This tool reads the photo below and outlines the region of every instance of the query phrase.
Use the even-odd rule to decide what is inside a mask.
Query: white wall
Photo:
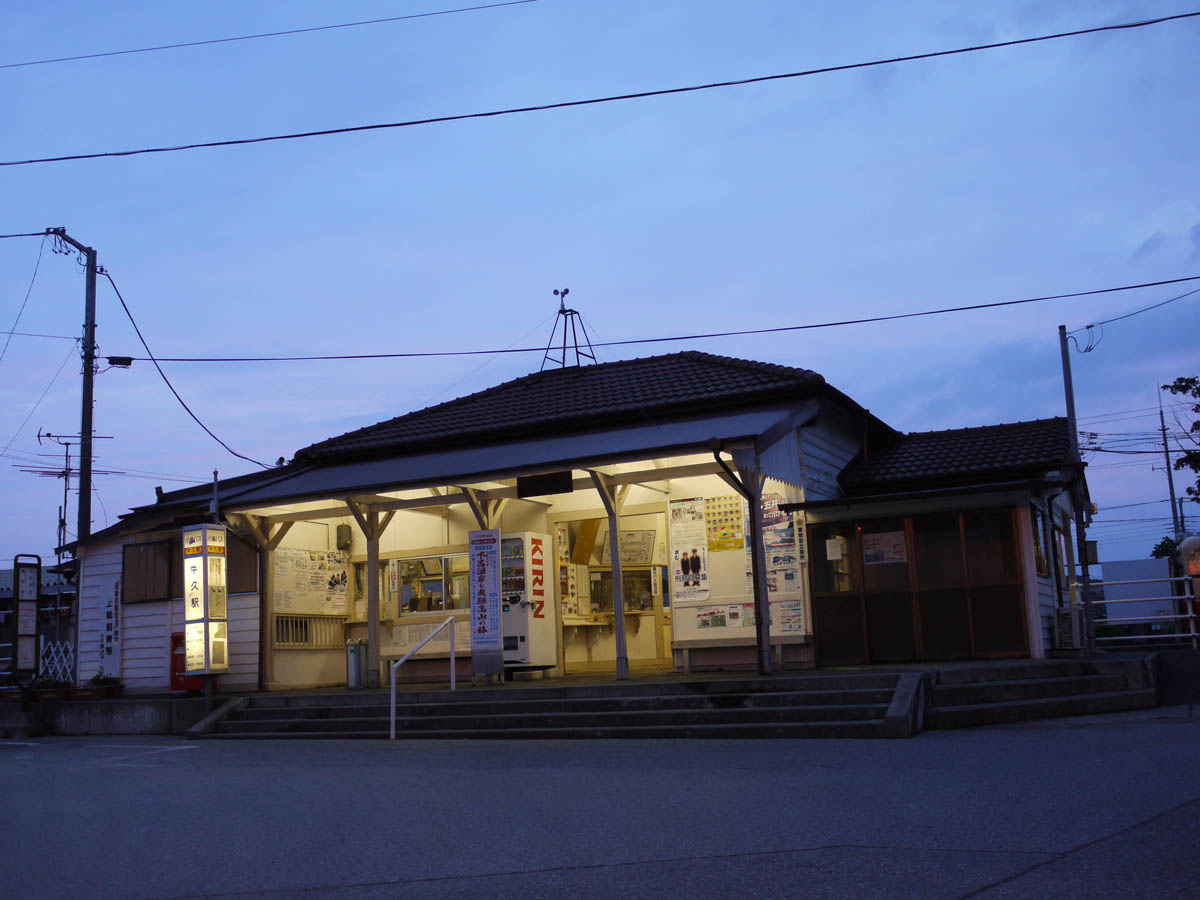
[[[78,604],[78,621],[77,647],[78,675],[80,682],[86,681],[99,672],[101,666],[100,643],[104,633],[104,604],[119,589],[122,570],[122,544],[115,541],[88,548],[81,556],[81,577]],[[109,674],[118,674],[110,667]]]

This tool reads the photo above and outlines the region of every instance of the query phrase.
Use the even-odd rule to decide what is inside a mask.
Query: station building
[[[401,681],[446,680],[450,629],[455,631],[460,678],[472,672],[468,536],[484,528],[501,531],[504,672],[518,677],[756,668],[763,671],[861,663],[1044,656],[1052,647],[1056,611],[1070,604],[1072,490],[1084,486],[1064,418],[928,433],[899,432],[809,370],[690,351],[611,363],[550,369],[313,444],[276,469],[164,494],[71,548],[79,561],[78,679],[103,671],[122,676],[128,691],[193,687],[181,677],[185,623],[181,529],[216,518],[227,527],[227,622],[217,691],[279,690],[346,684],[347,641],[363,641],[370,681],[386,679],[386,667],[452,618],[400,671]]]

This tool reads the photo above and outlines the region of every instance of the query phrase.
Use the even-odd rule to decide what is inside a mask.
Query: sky
[[[777,327],[1084,291],[1200,275],[1200,160],[1195,85],[1200,82],[1200,18],[996,50],[684,94],[399,129],[164,154],[0,167],[0,235],[59,227],[96,250],[157,357],[311,355],[541,347],[548,341],[562,287],[598,342]],[[549,0],[350,28],[33,66],[15,63],[454,9],[438,1],[82,3],[11,5],[0,33],[0,161],[203,142],[488,111],[812,69],[1192,12],[1181,0],[797,3],[779,0]],[[691,349],[812,369],[898,430],[913,432],[1065,415],[1058,335],[1191,291],[1189,283],[895,322],[596,350],[601,361]],[[273,363],[163,363],[165,373],[202,421],[239,453],[270,464],[313,442],[538,370],[540,352],[479,357]],[[20,471],[60,463],[63,449],[37,434],[79,434],[80,358],[71,339],[14,336],[0,363],[0,562],[22,552],[52,556],[63,480]],[[222,449],[188,417],[148,361],[100,372],[95,388],[96,468],[121,472],[96,476],[94,531],[165,490],[258,469]],[[1078,336],[1071,357],[1080,427],[1110,449],[1152,449],[1159,385],[1199,371],[1200,293]],[[15,331],[71,337],[82,333],[84,280],[78,261],[36,238],[0,239],[0,329]],[[1102,559],[1142,559],[1171,527],[1162,455],[1087,454]],[[102,355],[146,356],[112,289],[99,279],[96,334]]]

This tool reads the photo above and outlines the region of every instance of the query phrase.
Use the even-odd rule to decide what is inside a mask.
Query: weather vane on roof
[[[568,288],[553,290],[554,295],[560,298],[560,306],[545,353],[542,364],[539,371],[543,371],[548,363],[554,363],[565,369],[569,353],[573,350],[575,357],[573,365],[578,366],[582,365],[582,358],[589,358],[593,363],[597,361],[581,315],[575,309],[565,307],[565,299],[569,292]],[[555,337],[561,320],[562,327],[561,345],[556,346]],[[582,331],[586,349],[580,346],[578,331]],[[570,339],[572,346],[568,346],[568,328],[570,332]],[[551,355],[558,352],[558,356]]]

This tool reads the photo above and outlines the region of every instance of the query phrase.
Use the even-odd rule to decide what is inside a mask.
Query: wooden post
[[[592,471],[590,474],[608,516],[609,528],[609,540],[614,611],[614,633],[616,641],[616,675],[618,680],[628,680],[629,674],[623,595],[623,583],[619,547],[619,530],[618,515],[625,496],[623,492],[619,498],[613,492],[611,482],[602,474]]]
[[[763,544],[761,503],[764,478],[758,466],[757,458],[753,451],[739,450],[733,453],[734,461],[743,488],[742,492],[750,506],[749,521],[750,527],[747,539],[751,541],[751,553],[756,629],[758,668],[760,674],[768,675],[774,672],[774,661],[771,653],[769,592],[767,586],[765,552]]]

